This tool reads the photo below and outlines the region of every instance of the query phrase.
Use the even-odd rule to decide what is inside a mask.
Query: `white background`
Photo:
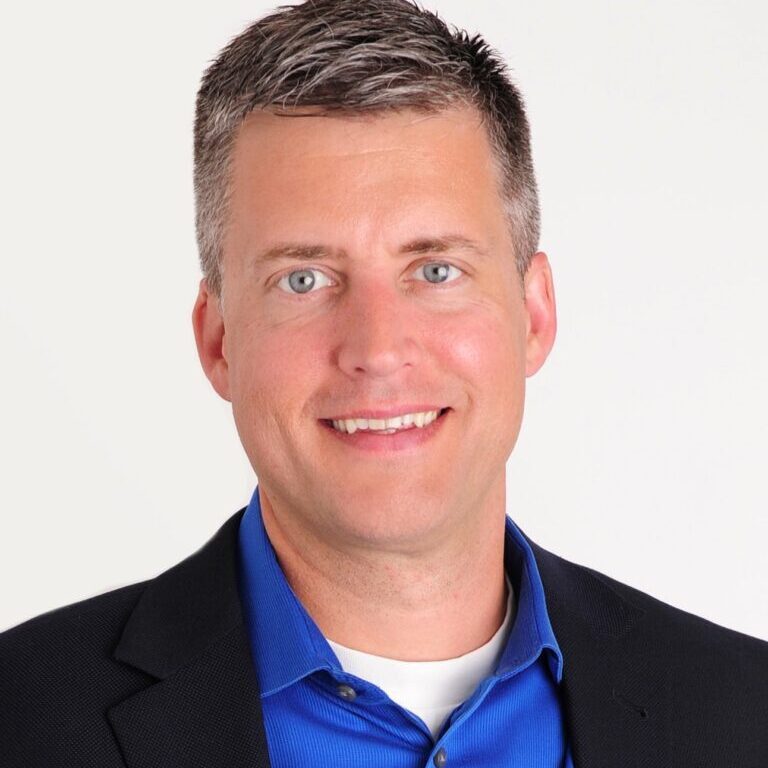
[[[528,101],[543,211],[543,245],[553,264],[559,308],[559,335],[548,363],[530,382],[523,430],[508,468],[509,512],[527,534],[545,547],[726,626],[768,639],[766,478],[768,293],[767,6],[761,1],[515,2],[431,2],[427,6],[486,38],[504,53]],[[238,441],[229,406],[215,396],[198,365],[189,318],[199,276],[193,229],[191,133],[195,94],[203,68],[230,38],[271,6],[262,2],[160,3],[143,0],[122,4],[75,0],[67,3],[17,4],[0,31],[2,260],[0,432],[0,629],[60,605],[157,574],[200,547],[228,516],[247,503],[255,481]]]

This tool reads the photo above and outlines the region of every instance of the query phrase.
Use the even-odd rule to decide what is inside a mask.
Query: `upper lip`
[[[407,404],[406,405],[383,408],[358,409],[347,412],[342,415],[327,417],[327,420],[339,421],[349,419],[387,419],[411,413],[415,413],[433,411],[441,411],[447,407],[433,404],[417,404],[413,405]]]

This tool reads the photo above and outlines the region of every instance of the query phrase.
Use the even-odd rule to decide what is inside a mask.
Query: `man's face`
[[[505,463],[517,439],[523,410],[525,377],[541,366],[554,338],[554,303],[547,257],[538,253],[526,280],[528,297],[520,284],[486,133],[476,112],[458,108],[431,115],[408,111],[372,117],[280,116],[253,113],[240,128],[233,153],[231,206],[223,258],[223,306],[222,313],[202,282],[194,316],[198,343],[205,370],[220,395],[231,401],[239,435],[271,507],[318,534],[366,546],[403,546],[446,534],[504,497]],[[417,414],[409,428],[387,434],[369,431],[387,425],[369,420],[434,411],[440,416],[422,428]],[[368,432],[355,420],[356,431],[339,431],[339,420],[368,418]]]

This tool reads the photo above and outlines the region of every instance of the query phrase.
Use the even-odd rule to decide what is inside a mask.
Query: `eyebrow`
[[[264,263],[282,259],[289,260],[309,261],[327,258],[348,259],[348,254],[345,250],[322,245],[295,243],[286,242],[278,244],[256,254],[255,263]],[[420,237],[410,241],[399,249],[398,255],[408,255],[420,253],[442,253],[454,250],[467,250],[486,257],[487,252],[475,241],[461,235],[449,234],[435,237]]]

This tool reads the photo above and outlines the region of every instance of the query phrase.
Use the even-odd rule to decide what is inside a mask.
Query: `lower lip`
[[[428,425],[421,428],[413,427],[390,434],[377,434],[364,430],[360,430],[350,433],[341,432],[325,421],[320,422],[323,427],[346,445],[365,451],[375,453],[385,453],[405,451],[418,447],[434,437],[442,427],[446,417],[451,411],[447,409]]]

